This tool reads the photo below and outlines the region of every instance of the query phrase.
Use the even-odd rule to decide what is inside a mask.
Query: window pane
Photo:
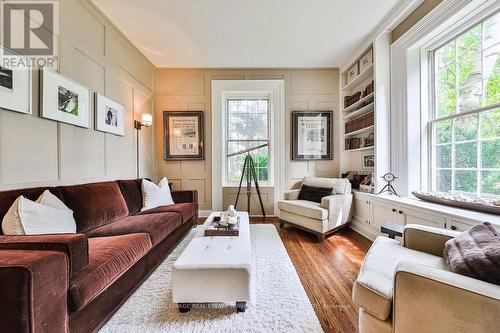
[[[454,128],[455,134],[455,141],[460,141],[475,140],[477,137],[477,113],[472,115],[466,116],[455,119],[455,124]]]
[[[267,114],[239,113],[230,113],[228,119],[228,139],[233,140],[237,139],[254,140],[258,139],[263,140],[267,140],[268,136],[268,126],[267,122],[268,118]]]
[[[481,25],[477,25],[477,26],[469,30],[457,38],[457,55],[458,79],[459,87],[462,87],[473,81],[481,78],[481,55],[480,57],[481,49]]]
[[[481,145],[482,168],[500,168],[500,140],[493,140],[489,141],[482,141]]]
[[[441,168],[451,168],[451,145],[445,145],[441,146],[436,146],[436,167]]]
[[[443,120],[445,121],[440,121],[435,124],[435,134],[436,142],[437,144],[444,143],[451,143],[451,120]]]
[[[454,113],[456,109],[457,94],[456,93],[456,82],[455,67],[454,63],[446,67],[438,70],[436,74],[436,97],[437,117],[441,117],[448,116]]]
[[[477,175],[476,171],[466,171],[460,170],[455,172],[455,190],[457,191],[471,193],[475,193],[477,189]]]
[[[482,79],[476,79],[478,80],[468,81],[466,86],[459,90],[458,95],[458,102],[459,112],[465,112],[482,106]]]
[[[451,178],[452,180],[451,174],[451,170],[438,170],[436,174],[436,190],[440,192],[450,192],[451,190]]]
[[[453,40],[439,49],[435,51],[435,60],[436,66],[439,72],[442,69],[451,65],[454,67],[455,61],[456,52],[455,44],[455,40]]]
[[[489,111],[481,113],[480,118],[481,116],[481,136],[484,140],[484,138],[489,138],[500,137],[500,109]]]
[[[497,13],[497,14],[486,20],[483,25],[484,25],[484,47],[485,49],[499,42],[500,21],[500,13]]]
[[[485,194],[487,194],[500,195],[500,171],[483,171],[481,176],[482,184],[481,192]]]
[[[456,144],[455,149],[455,168],[477,168],[477,143],[473,142],[473,143]]]
[[[486,105],[491,105],[495,104],[500,103],[500,43],[497,43],[496,45],[489,48],[484,52],[484,59],[483,63],[485,82],[484,80],[485,97],[485,101]]]

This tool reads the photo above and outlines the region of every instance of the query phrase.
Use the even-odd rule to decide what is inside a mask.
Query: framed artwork
[[[163,111],[164,142],[164,160],[204,160],[204,155],[203,143],[204,141],[204,120],[202,111],[185,112],[179,111]]]
[[[350,68],[349,69],[347,73],[347,83],[351,82],[354,78],[358,76],[359,72],[359,63],[357,62]]]
[[[359,72],[362,72],[372,65],[373,61],[373,51],[371,48],[360,58],[359,63]]]
[[[41,100],[41,117],[54,120],[86,128],[90,128],[91,91],[90,89],[56,72],[44,67],[40,72]]]
[[[374,169],[375,161],[375,156],[373,153],[370,153],[366,154],[362,154],[362,163],[363,169],[368,170],[372,170]]]
[[[0,67],[0,108],[27,114],[31,114],[32,88],[32,74],[30,68],[20,67],[12,67],[8,65],[11,63],[28,63],[28,60],[5,49],[1,51],[13,62],[5,61]]]
[[[95,96],[95,122],[96,130],[109,133],[118,135],[123,136],[125,135],[125,110],[124,106],[100,94],[96,93]]]
[[[332,132],[333,128],[332,123],[333,118],[332,111],[309,112],[295,111],[292,114],[292,160],[330,160],[333,158],[332,149]]]

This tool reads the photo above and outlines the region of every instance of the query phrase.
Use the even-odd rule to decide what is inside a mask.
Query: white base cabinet
[[[351,222],[351,228],[357,231],[369,239],[373,240],[380,234],[380,228],[383,223],[388,222],[401,225],[412,224],[418,224],[453,230],[463,231],[467,230],[476,223],[490,222],[500,231],[500,216],[469,211],[441,205],[424,202],[416,199],[402,198],[386,195],[377,195],[354,191],[354,207],[353,218]]]

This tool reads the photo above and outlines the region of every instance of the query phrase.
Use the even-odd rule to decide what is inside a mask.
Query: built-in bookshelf
[[[378,190],[384,183],[376,180],[390,170],[389,160],[390,148],[389,144],[390,130],[390,119],[389,115],[390,101],[390,34],[384,33],[371,42],[359,46],[358,50],[341,66],[340,83],[340,109],[341,129],[340,138],[342,147],[340,157],[340,170],[343,175],[349,172],[353,174],[371,176],[373,185],[372,191]],[[371,165],[367,165],[366,161],[371,161]]]

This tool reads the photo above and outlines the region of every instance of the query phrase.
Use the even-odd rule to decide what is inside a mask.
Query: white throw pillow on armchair
[[[2,230],[5,235],[28,235],[49,234],[72,233],[76,233],[76,223],[73,216],[73,212],[58,198],[46,189],[42,194],[35,202],[22,196],[18,197],[7,212],[2,221]]]
[[[142,180],[143,207],[141,210],[142,211],[155,208],[161,206],[166,206],[174,204],[171,193],[167,178],[163,177],[159,184],[157,185],[145,179]]]

